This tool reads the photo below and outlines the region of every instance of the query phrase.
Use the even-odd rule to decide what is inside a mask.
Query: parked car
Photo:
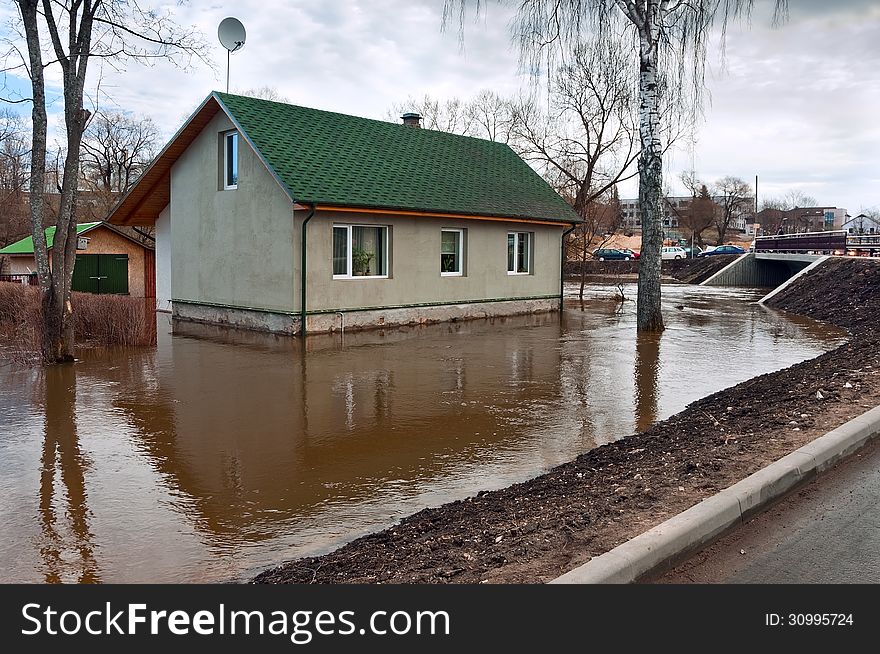
[[[699,256],[704,251],[698,246],[691,247],[687,246],[683,248],[686,253],[687,258],[694,258]]]
[[[661,249],[661,259],[664,260],[683,259],[687,257],[687,254],[683,248],[678,246],[668,246]]]
[[[630,260],[634,258],[633,254],[631,252],[615,249],[605,248],[607,249],[597,249],[592,253],[594,258],[600,261],[613,260]]]
[[[631,258],[637,260],[640,258],[640,252],[637,252],[632,250],[628,248],[619,248],[620,251],[630,254]]]
[[[727,255],[738,255],[745,254],[746,250],[738,246],[730,245],[721,245],[702,253],[698,256]]]

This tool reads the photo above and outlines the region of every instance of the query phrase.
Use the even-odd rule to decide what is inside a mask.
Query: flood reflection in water
[[[633,302],[619,307],[605,288],[591,288],[591,299],[583,306],[570,297],[565,313],[357,334],[311,337],[303,354],[298,340],[201,326],[160,324],[156,349],[84,351],[76,365],[45,371],[0,369],[0,567],[4,581],[201,581],[239,579],[287,558],[321,552],[420,509],[526,479],[593,447],[647,427],[702,396],[751,377],[817,355],[842,341],[839,330],[771,312],[754,305],[755,292],[681,287],[665,287],[667,330],[659,337],[635,338]]]
[[[43,370],[44,412],[44,435],[41,461],[39,510],[42,533],[40,545],[41,557],[45,566],[43,574],[45,581],[51,583],[70,581],[89,583],[100,581],[93,550],[84,473],[87,465],[79,444],[76,420],[76,374],[73,366],[59,366]],[[70,546],[73,552],[64,552]]]
[[[638,333],[636,337],[636,355],[634,376],[635,380],[635,429],[639,432],[644,431],[657,421],[658,406],[660,359],[660,343],[662,335],[657,333]]]

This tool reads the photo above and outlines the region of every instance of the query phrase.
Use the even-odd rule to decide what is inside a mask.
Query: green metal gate
[[[128,294],[128,254],[79,254],[76,258],[71,290],[83,292],[103,294]]]

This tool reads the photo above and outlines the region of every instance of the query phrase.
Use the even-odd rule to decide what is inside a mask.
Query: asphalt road
[[[747,583],[880,583],[880,442],[875,442],[788,496],[766,511],[682,563],[653,583],[722,583],[726,584]]]

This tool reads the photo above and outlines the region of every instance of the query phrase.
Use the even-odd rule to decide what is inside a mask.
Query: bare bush
[[[77,339],[81,344],[97,346],[140,346],[154,344],[154,338],[152,302],[126,296],[73,293],[72,300],[75,309],[74,318],[74,327]],[[14,283],[0,282],[0,338],[14,358],[19,359],[23,353],[39,353],[42,318],[40,293],[38,288]]]

